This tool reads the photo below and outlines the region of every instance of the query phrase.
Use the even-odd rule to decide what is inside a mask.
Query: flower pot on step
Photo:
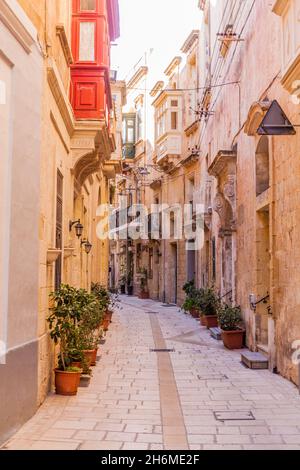
[[[206,325],[208,329],[213,328],[219,327],[218,326],[218,319],[217,315],[210,315],[205,317],[206,319]]]
[[[241,349],[243,348],[243,344],[244,330],[242,329],[236,329],[238,330],[226,331],[222,330],[222,338],[224,345],[226,348],[231,350],[236,349]]]
[[[105,318],[104,319],[102,323],[102,327],[105,333],[106,332],[108,331],[110,322],[109,319]]]
[[[80,380],[81,372],[82,371],[74,372],[63,371],[56,369],[55,372],[55,384],[56,394],[66,396],[76,396]]]
[[[94,351],[93,349],[93,353],[91,362],[91,366],[96,366],[97,358],[98,349],[97,347]]]
[[[83,352],[86,363],[86,366],[89,368],[91,365],[93,358],[94,354],[94,350],[84,350]]]
[[[201,326],[205,326],[205,327],[207,326],[207,322],[206,318],[208,318],[204,315],[201,315],[200,318],[200,322]]]
[[[196,308],[191,308],[190,313],[193,318],[198,319],[200,315],[200,313],[198,309]]]

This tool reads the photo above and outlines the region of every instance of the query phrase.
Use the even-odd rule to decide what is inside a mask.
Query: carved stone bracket
[[[219,151],[208,171],[212,175],[218,180],[218,191],[214,199],[213,208],[218,214],[220,218],[221,224],[220,237],[229,232],[231,233],[236,230],[236,151]]]
[[[259,127],[271,105],[271,101],[265,100],[266,101],[262,101],[254,102],[250,108],[248,113],[247,120],[245,124],[244,131],[248,136],[253,136],[257,135],[257,131]]]

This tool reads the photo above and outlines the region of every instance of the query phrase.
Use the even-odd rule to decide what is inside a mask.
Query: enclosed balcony
[[[176,157],[180,157],[182,150],[182,92],[175,90],[164,90],[153,103],[155,110],[155,142],[157,159],[156,160],[158,164],[162,165],[175,163]]]

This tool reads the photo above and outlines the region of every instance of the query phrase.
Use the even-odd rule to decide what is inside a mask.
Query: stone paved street
[[[51,394],[35,416],[5,445],[4,449],[126,450],[131,449],[189,449],[193,450],[222,449],[300,449],[300,397],[296,387],[281,377],[264,370],[254,371],[244,368],[240,362],[240,353],[225,350],[221,342],[211,339],[206,329],[200,326],[197,321],[179,311],[177,307],[163,307],[161,303],[122,296],[122,309],[116,312],[105,343],[101,348],[101,358],[94,372],[90,387],[80,389],[76,397],[67,398]],[[227,411],[228,420],[218,421],[216,413]],[[153,348],[160,349],[169,348],[175,352],[150,352]],[[245,419],[251,411],[252,419]]]

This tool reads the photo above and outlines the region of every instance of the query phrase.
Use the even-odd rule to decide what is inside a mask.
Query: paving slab
[[[176,306],[163,307],[159,302],[140,300],[134,297],[121,296],[121,308],[115,312],[111,326],[104,343],[101,347],[100,360],[93,370],[93,375],[89,388],[80,388],[77,397],[59,397],[52,392],[33,418],[27,423],[4,445],[3,449],[19,450],[34,449],[65,450],[205,450],[272,449],[279,450],[300,449],[300,397],[296,386],[281,377],[266,370],[245,369],[240,363],[241,351],[230,351],[225,349],[221,341],[217,341],[210,336],[210,332],[191,317],[182,313]],[[151,349],[169,349],[175,352],[150,352]]]

